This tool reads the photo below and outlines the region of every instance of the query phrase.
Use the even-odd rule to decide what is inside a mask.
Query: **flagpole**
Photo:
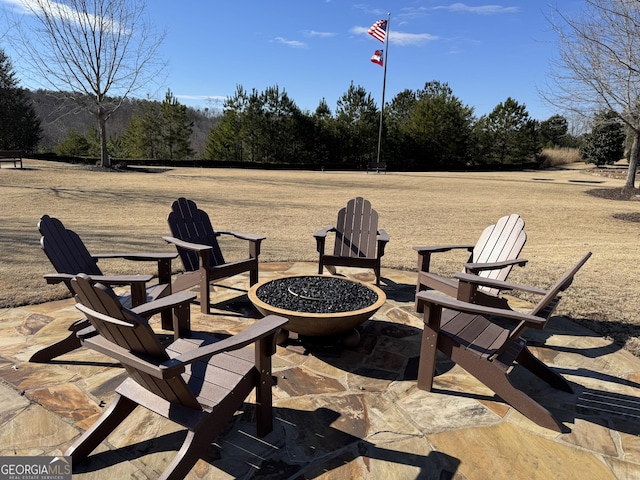
[[[378,167],[380,165],[381,145],[383,126],[383,120],[385,100],[386,80],[388,52],[388,47],[390,31],[390,12],[388,12],[388,16],[386,28],[384,54],[383,69],[384,67],[383,79],[382,96],[381,109],[379,123],[378,141],[377,150],[377,158],[376,162]]]

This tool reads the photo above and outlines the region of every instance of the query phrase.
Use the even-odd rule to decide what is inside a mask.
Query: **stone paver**
[[[413,310],[415,273],[383,269],[383,287],[389,300],[371,319],[360,327],[361,342],[355,347],[292,344],[278,348],[274,361],[274,431],[261,440],[255,437],[251,399],[190,473],[187,479],[226,478],[287,479],[307,478],[336,479],[352,478],[381,479],[449,478],[462,479],[609,479],[640,478],[640,360],[565,318],[554,317],[544,331],[530,333],[534,353],[566,377],[575,389],[574,395],[557,392],[524,372],[515,380],[558,417],[567,428],[561,435],[533,424],[456,365],[440,355],[433,393],[417,390],[416,377],[423,320]],[[109,358],[83,348],[42,366],[26,361],[36,350],[66,335],[69,322],[79,317],[70,300],[0,311],[0,455],[60,455],[81,432],[90,426],[112,400],[114,389],[127,374]],[[95,450],[88,461],[76,466],[74,478],[157,478],[175,455],[185,435],[176,425],[139,408]],[[195,330],[223,333],[238,332],[259,317],[246,297],[247,277],[239,276],[215,288],[213,314],[203,316],[195,303],[192,308],[192,325]],[[296,274],[314,274],[315,263],[272,263],[261,266],[261,279]],[[338,269],[339,273],[370,282],[374,275],[366,270]],[[602,401],[609,405],[607,413],[593,406]]]

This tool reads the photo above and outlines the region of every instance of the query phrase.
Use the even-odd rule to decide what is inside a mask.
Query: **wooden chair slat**
[[[288,320],[271,316],[217,345],[215,339],[201,335],[192,339],[180,338],[165,350],[146,319],[122,306],[115,295],[101,285],[92,283],[87,275],[78,275],[71,282],[81,310],[100,334],[96,337],[85,339],[86,346],[111,356],[123,364],[129,376],[117,389],[115,402],[64,454],[72,457],[74,465],[91,453],[106,436],[139,404],[189,429],[193,436],[187,435],[183,446],[162,476],[167,479],[182,479],[187,475],[200,456],[223,429],[254,388],[259,402],[256,408],[258,436],[262,436],[272,430],[271,393],[271,356],[275,350],[276,333]],[[253,343],[257,344],[255,348],[247,347]]]
[[[559,432],[563,432],[563,427],[548,410],[527,395],[510,381],[509,376],[516,371],[512,367],[517,364],[533,373],[553,387],[569,392],[573,390],[566,380],[547,366],[530,352],[522,335],[530,325],[542,329],[548,320],[548,306],[557,301],[559,293],[568,287],[576,274],[592,254],[588,253],[561,277],[543,296],[540,302],[527,314],[465,302],[442,295],[426,292],[417,294],[424,305],[424,328],[418,377],[418,387],[425,390],[431,390],[435,373],[436,349],[442,352],[483,383],[503,399],[537,424]],[[545,316],[539,316],[542,311]]]
[[[59,276],[49,274],[45,277],[52,283],[63,281],[72,293],[71,282],[71,275],[85,274],[92,276],[100,276],[103,282],[110,282],[114,284],[131,286],[131,294],[120,297],[120,302],[128,306],[132,306],[159,298],[170,293],[168,286],[170,282],[170,268],[171,256],[166,253],[155,254],[147,253],[141,255],[135,254],[103,254],[102,257],[111,258],[124,258],[141,261],[158,261],[158,277],[163,279],[163,283],[151,287],[145,291],[145,282],[152,277],[121,275],[105,277],[97,263],[97,258],[91,255],[85,244],[77,233],[65,227],[59,219],[44,214],[37,225],[41,235],[40,246]],[[30,361],[37,362],[45,362],[80,347],[80,342],[76,336],[76,332],[90,326],[86,321],[76,325],[72,325],[70,335],[66,338],[41,350],[32,356]],[[172,319],[171,312],[162,312],[162,321],[163,327],[168,329],[172,328]],[[115,314],[117,310],[111,309],[108,314]]]
[[[485,228],[481,234],[472,250],[467,263],[484,264],[517,260],[526,242],[525,222],[517,213],[499,218],[496,223]],[[460,247],[453,246],[447,249],[429,251],[427,247],[414,247],[419,251],[418,260],[418,276],[416,288],[416,293],[428,289],[435,289],[452,296],[457,296],[459,282],[455,279],[446,278],[429,271],[431,256],[438,251],[449,251]],[[473,301],[491,306],[502,307],[506,306],[506,301],[500,297],[500,289],[481,285],[475,287]],[[510,264],[499,268],[481,270],[476,274],[481,277],[502,280],[506,280],[514,265]],[[417,310],[422,313],[422,306],[416,301]],[[420,248],[426,249],[422,254]]]
[[[172,291],[180,291],[200,284],[201,309],[203,313],[210,314],[210,283],[242,273],[249,272],[250,276],[250,286],[258,282],[258,259],[261,241],[265,238],[256,235],[240,234],[232,232],[221,232],[214,230],[209,215],[204,211],[198,208],[194,201],[181,197],[172,203],[170,212],[167,218],[168,225],[172,236],[163,239],[175,245],[186,273],[177,276],[172,286]],[[217,238],[224,233],[248,242],[249,248],[249,255],[245,259],[227,262],[224,257]]]
[[[380,283],[381,258],[384,254],[384,248],[389,239],[385,231],[383,236],[383,231],[378,229],[378,213],[372,207],[369,201],[361,197],[357,197],[348,201],[347,205],[338,211],[335,226],[326,228],[314,233],[319,254],[319,273],[322,274],[324,266],[339,266],[373,268],[376,275],[376,284]],[[334,232],[334,242],[332,254],[325,254],[325,242],[328,232]]]

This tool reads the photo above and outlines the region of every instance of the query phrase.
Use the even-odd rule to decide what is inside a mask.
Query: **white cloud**
[[[382,18],[387,16],[389,11],[378,8],[371,7],[370,5],[366,4],[356,4],[352,7],[359,10],[361,10],[369,15],[378,15]]]
[[[49,0],[0,0],[2,2],[15,6],[18,11],[25,14],[33,14],[41,12],[49,16],[74,23],[81,24],[85,26],[93,24],[100,25],[100,29],[107,30],[109,26],[115,32],[122,31],[121,27],[116,23],[111,24],[112,20],[103,18],[101,22],[99,17],[88,12],[83,12],[72,8],[65,4]]]
[[[12,5],[18,9],[19,10],[26,13],[28,11],[25,7],[25,2],[22,0],[0,0],[0,2],[7,4]]]
[[[309,30],[304,32],[304,35],[308,37],[314,37],[327,38],[332,37],[337,35],[336,33],[330,32],[321,32],[313,30]]]
[[[471,13],[485,15],[507,13],[516,13],[519,11],[519,7],[507,7],[493,4],[476,6],[472,6],[461,3],[454,3],[447,6],[437,6],[432,8],[435,10],[447,10],[452,12]]]
[[[389,43],[392,44],[405,46],[412,45],[421,45],[433,41],[439,40],[440,37],[425,33],[418,34],[402,32],[391,30],[389,33]],[[357,34],[367,34],[369,27],[353,27],[350,33]]]
[[[389,32],[389,41],[391,44],[402,45],[421,45],[428,42],[435,41],[441,38],[427,33],[417,34],[393,31]]]
[[[302,42],[295,40],[289,40],[282,37],[276,37],[275,40],[277,42],[293,48],[305,48],[308,46],[303,42]]]

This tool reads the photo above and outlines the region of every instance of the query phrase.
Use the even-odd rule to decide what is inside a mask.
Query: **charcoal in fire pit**
[[[327,313],[348,312],[362,309],[373,305],[378,299],[378,295],[374,291],[359,283],[339,278],[316,276],[292,277],[273,280],[259,287],[256,291],[256,296],[262,301],[274,307],[297,312],[312,313]]]

